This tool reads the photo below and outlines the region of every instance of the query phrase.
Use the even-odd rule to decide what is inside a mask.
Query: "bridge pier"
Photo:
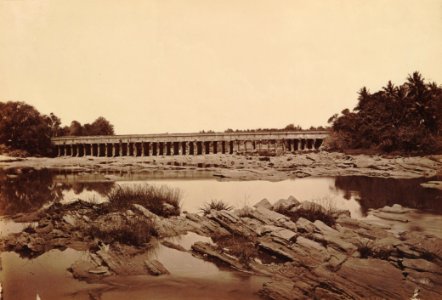
[[[324,140],[327,136],[328,132],[302,132],[258,132],[236,133],[190,134],[145,135],[97,137],[61,137],[53,138],[54,146],[54,153],[58,156],[65,156],[80,157],[85,156],[104,157],[131,156],[135,157],[156,156],[169,156],[225,154],[260,154],[271,153],[280,154],[320,150]]]

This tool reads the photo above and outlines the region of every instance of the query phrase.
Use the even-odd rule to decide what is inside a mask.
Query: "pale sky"
[[[193,132],[203,129],[219,131],[229,128],[240,129],[266,127],[282,127],[290,123],[298,124],[304,127],[325,125],[331,115],[356,105],[357,91],[364,85],[374,92],[390,80],[399,85],[412,71],[419,70],[426,79],[442,84],[442,0],[354,0],[288,1],[270,0],[160,0],[156,1],[84,0],[0,0],[0,101],[18,100],[27,102],[46,114],[53,112],[67,125],[74,119],[84,124],[102,115],[113,123],[118,134],[135,133]]]

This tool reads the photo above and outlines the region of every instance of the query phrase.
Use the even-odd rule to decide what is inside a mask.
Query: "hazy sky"
[[[235,0],[160,0],[156,1],[84,0],[0,0],[0,101],[17,100],[28,102],[44,113],[54,112],[66,124],[75,119],[83,123],[92,121],[100,115],[114,123],[117,133],[193,132],[203,129],[223,130],[229,128],[283,127],[291,122],[306,127],[313,125],[325,125],[328,118],[335,113],[355,106],[358,91],[364,84],[373,92],[390,80],[399,84],[414,70],[420,70],[425,78],[442,84],[442,0],[382,0],[321,1]]]

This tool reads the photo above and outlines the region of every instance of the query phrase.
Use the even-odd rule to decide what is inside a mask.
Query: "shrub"
[[[251,260],[259,255],[258,251],[255,246],[255,241],[249,239],[243,236],[235,235],[233,235],[216,237],[212,237],[213,241],[216,243],[218,248],[228,254],[238,258],[240,262],[246,266],[248,266]]]
[[[110,211],[119,211],[131,209],[133,204],[137,204],[141,205],[157,215],[165,217],[175,216],[180,214],[181,190],[167,186],[139,185],[132,186],[116,186],[107,196],[109,203],[108,207]]]
[[[336,210],[335,206],[331,198],[323,198],[321,199],[317,199],[312,202],[308,201],[302,203],[298,206],[293,209],[280,208],[276,210],[277,212],[285,215],[291,218],[292,221],[296,222],[301,217],[313,222],[317,220],[321,221],[329,226],[333,226],[337,223],[333,215]]]
[[[209,214],[211,210],[216,210],[218,211],[225,210],[229,211],[233,209],[233,207],[220,200],[219,200],[214,199],[209,202],[204,204],[204,206],[199,209],[205,215]]]
[[[357,248],[357,249],[360,255],[360,258],[366,258],[374,256],[374,255],[372,247],[372,242],[370,241],[360,241],[356,244]]]
[[[153,221],[142,217],[135,217],[127,218],[118,222],[110,222],[107,224],[100,223],[94,224],[88,229],[88,233],[91,237],[99,239],[108,244],[115,242],[118,242],[124,244],[137,246],[141,246],[149,241],[151,237],[157,234],[155,230]]]

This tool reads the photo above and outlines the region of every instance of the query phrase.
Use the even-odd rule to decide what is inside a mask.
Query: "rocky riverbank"
[[[7,170],[11,169],[32,168],[39,169],[43,168],[69,170],[76,172],[124,172],[139,173],[153,171],[171,171],[194,170],[210,171],[216,176],[226,179],[245,180],[257,179],[268,180],[280,180],[290,178],[314,176],[360,176],[402,178],[430,177],[441,175],[442,165],[442,155],[436,155],[420,157],[391,157],[364,155],[350,155],[322,151],[318,152],[291,154],[270,157],[266,156],[225,155],[185,156],[126,157],[107,158],[101,157],[69,157],[47,158],[20,158],[0,157],[0,168]]]
[[[76,279],[94,283],[105,283],[112,279],[130,275],[159,276],[171,276],[161,261],[152,258],[151,252],[160,244],[176,251],[188,253],[202,260],[208,260],[220,265],[245,274],[267,276],[269,280],[261,287],[260,296],[269,299],[407,299],[440,299],[442,295],[442,237],[417,229],[413,224],[415,211],[397,205],[371,211],[369,218],[363,221],[350,218],[348,211],[331,210],[310,202],[299,202],[293,197],[281,200],[272,205],[264,199],[254,206],[232,211],[221,211],[211,210],[207,215],[190,213],[167,218],[158,216],[139,204],[133,204],[131,208],[123,211],[109,211],[106,203],[96,204],[79,201],[63,205],[57,203],[31,214],[14,215],[15,222],[26,222],[31,224],[21,232],[4,237],[0,243],[1,251],[15,251],[24,257],[33,258],[53,249],[71,248],[88,253],[73,264],[69,270]],[[172,237],[184,235],[191,232],[202,237],[188,248],[173,241]],[[130,238],[118,235],[130,226]],[[410,224],[409,228],[403,229],[403,224]]]

